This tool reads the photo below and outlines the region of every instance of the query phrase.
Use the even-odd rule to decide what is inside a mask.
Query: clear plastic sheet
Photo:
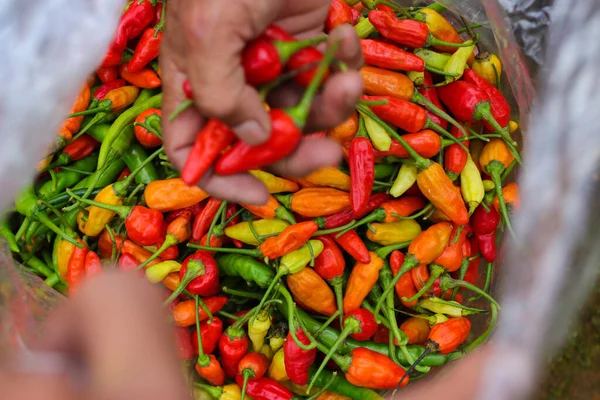
[[[524,398],[534,380],[540,362],[563,338],[568,321],[594,281],[600,248],[592,243],[598,232],[598,206],[593,200],[598,189],[596,177],[600,152],[600,135],[596,134],[595,108],[600,104],[600,82],[596,70],[600,60],[600,4],[592,0],[556,0],[552,16],[554,21],[547,39],[551,0],[441,0],[452,10],[475,22],[490,21],[487,27],[479,30],[484,45],[500,54],[505,66],[503,80],[505,93],[519,111],[521,126],[527,128],[523,173],[520,179],[522,202],[521,211],[514,221],[519,243],[507,242],[494,291],[501,297],[500,326],[492,339],[497,352],[486,367],[479,398],[493,400]],[[33,176],[33,168],[86,76],[100,60],[116,23],[120,0],[0,0],[0,41],[5,57],[0,69],[5,86],[0,94],[0,127],[4,142],[0,150],[0,172],[3,189],[0,195],[0,207],[8,208],[17,189]],[[63,297],[46,288],[40,279],[29,274],[13,262],[7,249],[3,247],[0,251],[0,350],[26,344],[30,334],[40,332],[40,322]],[[536,95],[532,78],[543,63],[544,68],[539,76],[542,90],[534,111]],[[545,59],[546,40],[551,50]],[[409,5],[418,3],[406,0],[397,2]]]

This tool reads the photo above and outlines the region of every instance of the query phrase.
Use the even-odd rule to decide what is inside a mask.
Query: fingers
[[[247,41],[257,37],[278,14],[283,1],[263,0],[238,0],[234,2],[207,0],[180,0],[186,8],[186,13],[182,17],[183,31],[188,50],[186,71],[194,91],[194,100],[201,114],[219,119],[232,127],[240,139],[252,145],[262,143],[269,137],[270,121],[257,91],[246,83],[243,69],[240,60],[240,55]]]
[[[97,399],[165,398],[176,399],[188,399],[187,392],[176,355],[173,336],[163,310],[160,293],[146,282],[131,274],[107,273],[87,283],[69,303],[60,316],[51,323],[54,329],[50,331],[47,345],[55,349],[77,351],[89,368],[90,386],[84,398]]]
[[[290,156],[272,165],[269,169],[282,176],[298,177],[302,177],[323,166],[332,165],[337,165],[341,158],[341,150],[338,144],[330,139],[312,139],[305,138],[301,142],[295,152]]]

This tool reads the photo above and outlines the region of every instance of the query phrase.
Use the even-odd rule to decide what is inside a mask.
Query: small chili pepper
[[[407,335],[409,339],[408,344],[425,344],[428,338],[430,330],[430,326],[428,320],[424,318],[416,317],[411,317],[402,323],[400,329]]]
[[[119,75],[125,80],[129,83],[139,88],[150,89],[158,88],[162,85],[162,81],[155,71],[151,68],[147,67],[135,73],[129,70],[128,64],[122,64],[119,68]]]
[[[455,180],[460,174],[467,162],[469,155],[464,149],[456,144],[452,144],[446,148],[444,155],[444,166],[451,180]],[[463,138],[465,135],[460,131],[454,127],[452,127],[450,132],[457,139]],[[467,148],[469,141],[462,141],[462,143]]]
[[[470,46],[461,48],[456,51],[450,58],[444,68],[444,72],[448,75],[445,76],[445,83],[447,84],[460,79],[463,75],[467,66],[468,60],[472,58],[475,47],[472,41],[468,41],[464,44],[470,44]]]
[[[223,400],[241,400],[241,389],[239,385],[235,383],[228,384],[223,386],[211,386],[196,382],[193,385],[203,391],[201,397],[196,397],[196,394],[194,393],[195,398],[203,398],[207,392],[213,399]]]
[[[203,321],[200,325],[200,331],[202,344],[203,354],[212,354],[217,347],[219,339],[223,331],[223,322],[217,317],[213,317],[212,321]],[[191,343],[193,347],[193,354],[198,354],[198,339],[197,334],[191,336]]]
[[[328,136],[333,139],[341,145],[345,145],[346,143],[350,143],[355,136],[358,131],[359,127],[359,121],[358,114],[355,110],[351,115],[351,116],[339,125],[334,128],[330,129],[327,133]]]
[[[354,218],[354,214],[352,210],[348,210],[335,214],[316,218],[315,221],[321,229],[334,229],[351,223]],[[362,217],[376,209],[385,202],[389,200],[389,195],[382,193],[376,193],[371,195],[370,196],[366,208],[363,214],[358,217]]]
[[[215,173],[222,175],[229,175],[254,169],[258,169],[263,166],[269,165],[289,155],[297,146],[301,138],[301,131],[306,122],[313,98],[323,79],[337,51],[337,45],[331,45],[328,50],[323,61],[320,65],[314,79],[309,86],[297,106],[285,110],[275,109],[270,109],[271,129],[270,138],[263,144],[251,146],[241,141],[236,142],[231,149],[221,156],[215,165]]]
[[[421,48],[415,50],[414,54],[424,61],[426,64],[438,69],[443,70],[448,63],[451,57],[451,54],[443,53],[439,53],[434,51],[430,49]]]
[[[334,294],[327,284],[313,268],[307,267],[296,273],[286,276],[286,282],[290,291],[297,300],[316,312],[328,316],[332,316],[337,310],[336,302]]]
[[[371,224],[372,229],[374,229],[375,233],[369,229],[367,232],[367,238],[372,241],[380,244],[384,246],[392,245],[410,241],[416,237],[416,236],[422,232],[419,224],[413,220],[405,220],[386,223],[375,223]]]
[[[73,141],[63,149],[55,161],[52,165],[53,167],[66,165],[72,162],[81,160],[91,155],[92,152],[96,149],[99,144],[95,139],[87,135],[82,135]]]
[[[460,175],[461,179],[461,192],[464,200],[469,206],[469,214],[472,214],[473,212],[483,200],[485,195],[485,191],[479,170],[469,155],[466,163]]]
[[[353,18],[352,8],[342,0],[333,0],[330,4],[327,16],[325,22],[325,32],[330,32],[335,28],[341,25],[346,24],[352,24]]]
[[[160,127],[162,112],[160,109],[155,108],[151,108],[141,113],[135,120],[136,123],[134,127],[135,135],[140,144],[147,148],[153,148],[162,145],[162,138],[155,133],[160,132]],[[152,131],[148,130],[149,127]]]
[[[334,167],[326,166],[318,169],[319,170],[314,171],[302,179],[296,179],[303,187],[329,187],[345,191],[350,191],[351,185],[351,177]]]
[[[102,265],[101,261],[98,255],[94,251],[90,251],[86,254],[85,261],[85,277],[91,277],[96,276],[103,273]]]
[[[248,172],[261,181],[266,187],[269,192],[270,193],[295,192],[299,190],[298,184],[292,181],[278,177],[269,173],[263,171],[257,170],[252,170]]]
[[[71,137],[79,131],[84,117],[79,117],[71,117],[64,120],[59,128],[59,136],[61,136],[61,142],[67,143],[73,138]],[[91,93],[90,88],[86,83],[82,88],[73,104],[71,105],[70,114],[81,112],[87,109],[90,102]]]
[[[403,162],[399,170],[398,174],[394,182],[389,191],[392,196],[396,198],[400,197],[408,191],[417,181],[418,171],[417,166],[412,163],[408,162]]]
[[[208,201],[202,212],[195,217],[192,230],[192,238],[197,241],[201,239],[204,234],[207,233],[210,226],[213,220],[216,216],[222,204],[222,201],[211,197]]]
[[[419,132],[406,134],[401,136],[410,147],[418,154],[425,158],[431,158],[440,152],[442,142],[440,136],[432,130],[427,129]],[[401,158],[409,158],[410,154],[406,150],[397,140],[393,139],[389,150],[385,151],[375,151],[376,159],[381,157],[390,156]]]
[[[181,282],[179,286],[169,297],[164,304],[168,304],[185,290],[194,295],[199,295],[205,297],[215,296],[220,290],[219,270],[216,262],[212,256],[206,252],[202,251],[198,251],[185,259],[179,272]]]
[[[251,319],[248,324],[248,335],[252,344],[253,350],[256,352],[260,351],[265,342],[265,339],[269,330],[272,325],[272,321],[271,314],[266,310],[260,310],[256,318]]]
[[[476,56],[472,66],[472,70],[478,75],[494,86],[498,86],[502,72],[502,64],[499,58],[495,54],[485,51]]]
[[[384,288],[384,296],[379,300],[374,313],[377,314],[382,304],[384,299],[391,291],[402,276],[414,268],[421,264],[429,264],[442,254],[448,243],[453,228],[451,223],[443,222],[434,225],[422,232],[416,237],[411,242],[408,249],[407,255],[400,269],[389,286]]]
[[[285,368],[287,374],[290,379],[293,382],[299,385],[304,385],[308,383],[309,377],[309,369],[316,359],[317,349],[305,350],[297,346],[290,333],[289,332],[283,347]],[[296,332],[295,331],[297,337],[303,344],[308,345],[311,343],[309,339],[301,328],[298,328]]]
[[[147,278],[149,282],[153,283],[157,283],[162,281],[170,274],[175,272],[179,272],[181,268],[181,264],[174,260],[167,260],[153,265],[148,267],[145,272]]]
[[[93,101],[92,106],[97,106],[100,101],[104,100],[107,94],[111,91],[126,86],[126,81],[122,79],[116,79],[99,87],[93,94]]]
[[[238,320],[225,331],[219,340],[219,353],[220,353],[224,369],[227,377],[233,378],[237,373],[238,364],[248,351],[249,345],[249,341],[247,336],[243,329],[241,329],[242,324],[248,320],[248,316],[252,313],[249,313]]]
[[[116,67],[110,67],[106,68],[100,67],[96,69],[96,73],[102,83],[105,84],[118,79],[118,68]]]
[[[404,46],[418,48],[433,46],[464,47],[462,43],[454,43],[441,40],[433,36],[426,23],[421,22],[409,19],[399,19],[393,14],[385,11],[373,10],[368,13],[368,19],[382,36]]]
[[[62,279],[65,281],[67,280],[68,268],[68,264],[71,257],[75,249],[75,245],[67,241],[63,240],[60,236],[56,236],[54,243],[53,254],[53,264],[58,267],[58,271]],[[12,248],[11,251],[15,251]],[[18,251],[18,246],[16,248]],[[15,242],[16,244],[16,237]]]
[[[347,285],[343,303],[344,307],[344,313],[346,314],[351,311],[358,309],[379,278],[379,272],[383,267],[384,262],[375,252],[370,252],[370,262],[366,263],[357,263],[352,270]]]
[[[236,138],[234,133],[226,124],[214,119],[210,119],[197,135],[192,149],[191,149],[185,165],[182,171],[182,180],[187,184],[191,186],[195,186],[226,148],[232,144]]]
[[[152,182],[146,186],[144,193],[144,198],[148,207],[162,212],[166,212],[189,207],[209,197],[209,195],[197,186],[188,186],[178,177],[173,179],[161,180]]]
[[[72,170],[62,170],[56,173],[55,174],[55,179],[42,184],[37,191],[41,199],[48,200],[58,195],[68,188],[71,187],[81,181],[87,172],[91,173],[95,170],[98,156],[92,155],[81,160],[77,161],[70,166],[74,169]]]
[[[409,302],[401,300],[404,298],[409,298],[415,295],[417,291],[413,282],[413,278],[408,274],[404,274],[406,275],[401,276],[398,281],[395,285],[395,289],[396,293],[402,302],[406,307],[412,307],[417,304],[417,301]],[[405,258],[404,254],[397,250],[395,250],[390,257],[390,268],[395,276],[398,272],[404,262]],[[419,269],[418,267],[412,271]],[[387,339],[385,342],[387,343]]]
[[[128,9],[121,17],[115,35],[102,64],[103,68],[117,66],[121,63],[121,56],[126,47],[129,40],[137,37],[149,25],[155,20],[155,11],[154,6],[150,0],[132,2]]]
[[[475,210],[473,214],[471,223],[473,228],[474,235],[477,241],[479,250],[487,262],[494,262],[496,258],[496,230],[500,221],[500,215],[496,209],[492,207],[487,210],[482,206],[478,206]]]
[[[105,113],[118,112],[130,105],[134,102],[139,94],[140,89],[134,86],[123,86],[112,90],[107,93],[102,100],[98,103],[96,107],[88,109],[84,111],[76,112],[69,115],[70,119],[72,117],[83,116],[92,114]]]
[[[236,376],[236,381],[241,378],[243,380],[242,389],[242,399],[244,399],[246,394],[246,389],[249,378],[258,379],[263,377],[267,371],[269,364],[269,359],[261,353],[255,353],[247,353],[240,361],[238,365],[238,373]]]
[[[363,130],[366,131],[372,143],[374,148],[379,151],[388,151],[390,148],[392,143],[391,139],[382,126],[368,116],[361,114],[359,132]],[[349,157],[349,149],[348,151],[348,159]]]
[[[349,164],[351,179],[351,200],[353,215],[357,218],[363,215],[368,205],[369,197],[373,188],[375,176],[374,163],[374,150],[370,141],[364,135],[359,135],[353,139],[350,146],[349,159]]]
[[[98,238],[98,251],[102,258],[110,259],[114,248],[116,252],[128,253],[134,256],[139,263],[145,262],[152,254],[151,252],[129,240],[124,240],[120,237],[116,236],[114,242],[107,230],[105,229]],[[150,265],[157,264],[163,260],[155,259]]]
[[[494,118],[502,128],[506,129],[510,122],[510,118],[511,110],[508,102],[497,87],[493,85],[472,70],[465,71],[464,80],[485,92],[489,98],[489,101],[492,114]],[[488,126],[488,129],[492,130],[496,129],[492,126]]]
[[[502,187],[501,176],[514,160],[514,156],[503,141],[499,139],[493,139],[485,145],[480,156],[479,161],[482,168],[491,176],[495,186],[499,205],[499,211],[503,218],[507,227],[513,236],[514,238],[514,233],[511,225],[508,211],[503,194]]]
[[[204,346],[202,342],[201,333],[200,321],[198,309],[199,307],[199,297],[195,295],[195,303],[196,335],[198,343],[198,350],[199,356],[197,361],[195,364],[195,368],[199,376],[204,379],[212,385],[222,385],[225,381],[225,372],[216,358],[213,354],[205,354],[203,350]]]
[[[67,266],[67,281],[69,289],[69,293],[71,296],[75,294],[86,274],[85,267],[85,263],[88,250],[88,246],[80,238],[78,241],[81,247],[76,247],[72,253]]]
[[[322,278],[328,281],[334,289],[336,300],[337,308],[340,313],[340,322],[343,317],[343,276],[345,269],[345,260],[341,251],[334,240],[328,235],[316,237],[323,245],[323,250],[319,256],[315,258],[315,262],[314,271]]]
[[[275,197],[270,196],[266,204],[262,206],[251,205],[242,203],[240,205],[249,211],[253,214],[259,217],[266,219],[278,219],[283,220],[292,224],[296,222],[293,216],[285,207],[281,206]]]
[[[367,39],[361,39],[361,46],[366,64],[377,67],[391,70],[414,71],[425,71],[425,63],[422,59],[415,55],[405,51],[391,44],[377,40]]]
[[[279,201],[287,208],[305,217],[317,217],[335,214],[351,208],[351,199],[349,194],[345,192],[331,188],[305,188],[295,193],[287,195],[276,195]]]
[[[236,254],[225,254],[218,256],[216,260],[218,265],[220,274],[226,276],[240,277],[246,281],[257,285],[262,288],[268,287],[275,275],[273,271],[266,265],[248,256]]]
[[[418,90],[421,95],[432,103],[441,110],[445,111],[443,106],[440,100],[435,87],[433,87],[434,84],[432,75],[429,71],[425,71],[423,77],[423,87],[419,87]],[[427,111],[427,116],[435,123],[446,129],[448,128],[448,121],[428,110]],[[454,134],[451,129],[451,133]]]
[[[246,393],[255,400],[292,400],[294,396],[292,392],[280,384],[270,379],[264,377],[259,379],[249,379],[246,388]],[[236,382],[241,386],[243,383],[241,376],[236,376]]]
[[[246,244],[256,246],[260,245],[259,239],[255,236],[250,228],[251,224],[255,233],[260,237],[267,237],[272,235],[281,233],[286,228],[291,225],[288,222],[277,219],[263,219],[255,221],[247,221],[241,222],[233,226],[225,228],[225,235],[233,239],[238,240]]]
[[[369,252],[366,246],[362,240],[353,228],[339,236],[335,235],[334,239],[339,246],[341,247],[356,260],[360,263],[365,264],[371,263],[371,257]]]
[[[154,28],[148,28],[144,30],[135,48],[132,58],[127,65],[129,70],[134,73],[141,71],[145,66],[158,57],[163,37],[163,30],[166,12],[166,8],[161,5],[157,5],[156,9],[158,14],[160,8],[159,19]]]
[[[271,82],[281,75],[285,65],[295,53],[305,48],[314,46],[324,41],[324,37],[319,37],[312,39],[300,41],[287,41],[271,40],[260,37],[250,43],[244,48],[241,58],[246,80],[249,84],[257,86]]]
[[[278,382],[283,382],[290,379],[287,374],[285,366],[285,361],[284,348],[280,348],[275,354],[272,360],[267,373],[267,377],[274,380]]]
[[[195,310],[199,310],[199,317],[200,321],[208,320],[209,316],[203,308],[195,308],[195,302],[193,299],[187,300],[177,303],[172,311],[172,316],[176,326],[187,327],[194,325],[195,321]],[[228,300],[226,296],[214,296],[216,297],[204,298],[203,300],[204,304],[209,311],[213,314],[219,311],[224,307]]]

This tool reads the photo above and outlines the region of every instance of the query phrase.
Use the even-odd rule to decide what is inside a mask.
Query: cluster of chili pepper
[[[260,169],[293,151],[300,136],[313,95],[332,70],[333,50],[323,55],[313,45],[323,39],[299,42],[276,26],[269,27],[261,37],[247,46],[242,57],[248,82],[268,88],[288,76],[308,88],[297,108],[270,111],[273,125],[271,140],[255,148],[236,141],[230,127],[211,119],[201,131],[181,176],[171,165],[162,148],[160,79],[148,86],[137,74],[153,75],[164,24],[166,3],[134,0],[126,10],[104,63],[84,88],[60,130],[63,143],[44,163],[34,184],[15,199],[15,211],[0,224],[0,232],[25,268],[65,295],[76,296],[78,288],[110,265],[164,287],[165,305],[171,313],[179,356],[194,376],[193,383],[196,398],[235,399],[379,399],[381,391],[394,390],[477,347],[494,328],[499,306],[490,295],[501,229],[510,229],[510,212],[519,208],[518,185],[505,182],[520,158],[510,133],[518,124],[510,120],[510,108],[498,88],[502,66],[495,54],[476,52],[475,37],[464,41],[436,4],[425,9],[402,8],[385,1],[333,1],[326,24],[328,30],[345,23],[357,26],[367,65],[361,71],[365,84],[365,96],[350,119],[326,133],[343,147],[345,159],[338,167],[324,167],[302,178],[279,177]],[[247,171],[264,183],[271,196],[264,206],[233,204],[212,197],[194,185],[211,165],[220,173]],[[490,313],[489,329],[472,339],[469,314]],[[485,271],[478,268],[485,259]]]

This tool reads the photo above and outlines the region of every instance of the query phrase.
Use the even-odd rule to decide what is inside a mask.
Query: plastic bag
[[[481,385],[483,399],[517,399],[527,394],[540,360],[559,343],[565,332],[566,319],[584,297],[599,256],[592,243],[598,231],[598,220],[593,197],[599,185],[591,178],[597,168],[600,137],[594,131],[596,125],[589,105],[600,105],[599,80],[596,76],[600,47],[594,27],[600,15],[600,5],[591,0],[556,0],[555,20],[549,41],[552,49],[545,64],[548,71],[541,77],[546,83],[525,142],[524,171],[521,181],[522,209],[514,224],[520,243],[508,243],[499,269],[501,281],[495,283],[495,291],[501,294],[500,326],[493,340],[499,350],[486,368],[485,378]],[[101,0],[81,2],[63,1],[0,0],[4,5],[0,10],[0,43],[11,43],[0,69],[9,85],[0,94],[0,122],[5,140],[0,159],[0,172],[4,184],[0,205],[7,206],[20,183],[32,177],[32,169],[44,145],[37,132],[44,129],[49,140],[75,93],[79,84],[100,60],[115,23],[118,1]],[[483,44],[499,52],[505,64],[503,82],[510,82],[511,94],[504,84],[505,92],[519,109],[521,126],[527,126],[535,95],[532,77],[544,58],[543,51],[549,17],[549,2],[504,0],[441,0],[453,10],[474,22],[489,21],[489,28],[480,29]],[[12,263],[7,249],[0,249],[0,310],[3,314],[0,344],[25,343],[29,333],[38,331],[38,323],[62,297],[45,288],[39,278],[31,276]],[[28,33],[27,38],[18,36],[23,30]],[[21,113],[33,111],[26,119]]]

